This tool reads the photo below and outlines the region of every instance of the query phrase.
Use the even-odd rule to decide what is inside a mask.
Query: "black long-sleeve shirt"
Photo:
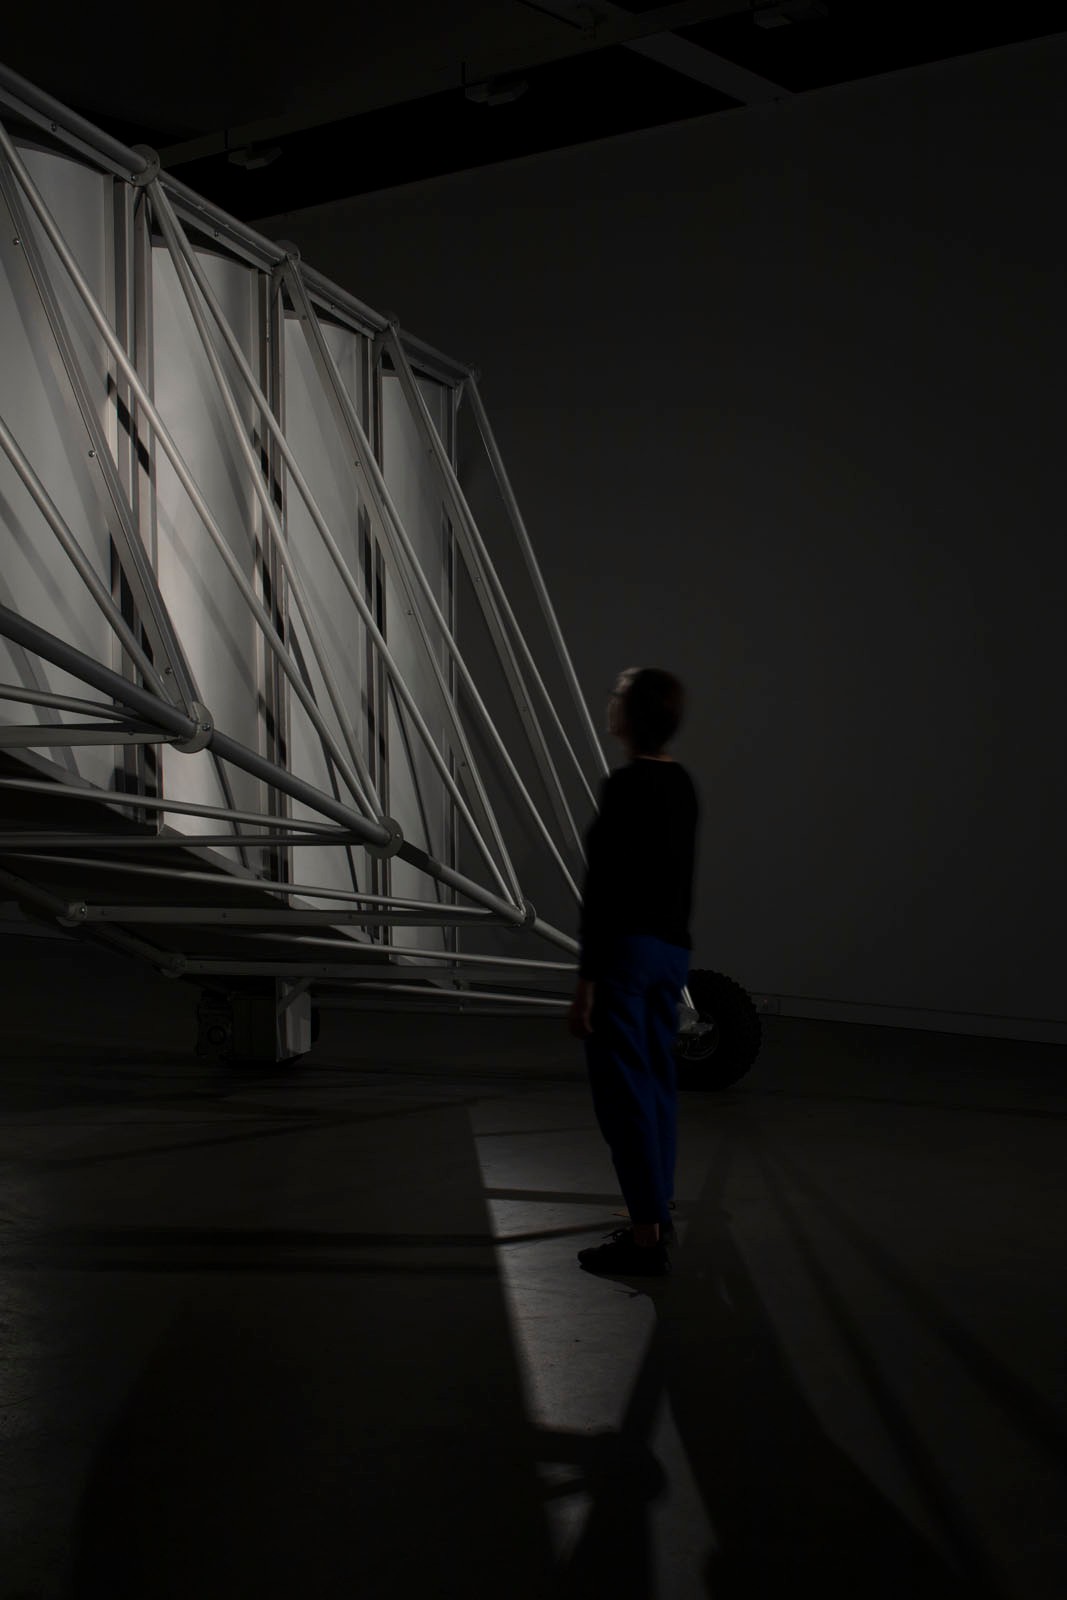
[[[587,866],[580,925],[580,976],[594,980],[605,976],[612,938],[621,934],[646,934],[691,949],[690,920],[698,807],[696,792],[688,772],[678,763],[637,758],[603,780],[599,812],[587,832]]]

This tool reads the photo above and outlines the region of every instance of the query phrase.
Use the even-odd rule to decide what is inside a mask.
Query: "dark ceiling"
[[[7,18],[0,46],[6,64],[126,142],[156,147],[168,170],[239,218],[250,220],[391,186],[684,119],[771,101],[1063,31],[1062,5],[1026,0],[994,8],[926,0],[700,0],[665,5],[658,1],[505,0],[501,3],[404,0],[303,13],[289,0],[260,0],[254,9],[186,0],[180,30],[153,43],[138,26],[111,27],[89,6],[61,20],[47,7]]]

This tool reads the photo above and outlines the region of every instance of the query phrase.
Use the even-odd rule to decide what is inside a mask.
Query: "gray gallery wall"
[[[1065,356],[1062,172],[1067,34],[1049,40],[537,158],[491,167],[261,222],[265,233],[295,240],[308,260],[433,343],[474,364],[583,681],[598,706],[618,665],[653,661],[675,667],[691,685],[692,712],[679,750],[704,792],[704,827],[695,930],[698,960],[782,1000],[782,1010],[1049,1038],[1067,1037],[1064,1001],[1064,528],[1062,482]]]

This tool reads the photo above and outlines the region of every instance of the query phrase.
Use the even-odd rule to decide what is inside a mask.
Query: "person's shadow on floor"
[[[714,1600],[773,1600],[800,1592],[818,1593],[822,1600],[990,1600],[999,1593],[977,1541],[955,1511],[933,1465],[903,1417],[888,1419],[894,1442],[933,1513],[951,1560],[921,1532],[831,1438],[805,1397],[731,1233],[721,1201],[722,1172],[718,1172],[694,1205],[673,1277],[648,1288],[658,1321],[614,1443],[620,1466],[646,1455],[662,1397],[667,1398],[712,1530],[714,1548],[700,1577]],[[560,1594],[585,1600],[610,1592],[618,1600],[652,1600],[656,1592],[647,1506],[665,1484],[646,1460],[641,1474],[601,1474],[599,1483],[590,1477],[591,1513],[560,1581]]]

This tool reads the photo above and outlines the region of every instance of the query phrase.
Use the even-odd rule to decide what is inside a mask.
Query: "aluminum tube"
[[[225,212],[169,173],[163,171],[158,180],[175,206],[192,217],[200,228],[208,230],[221,239],[239,244],[247,255],[269,271],[285,260],[289,251]],[[388,319],[318,271],[306,267],[307,280],[315,295],[356,331],[377,336],[389,326]],[[401,333],[402,341],[414,360],[430,374],[453,386],[462,383],[470,373],[470,365],[458,361],[410,334]]]
[[[113,722],[95,727],[60,723],[0,726],[0,748],[55,749],[112,745],[116,746],[161,744],[171,742],[174,737],[155,730],[136,729]]]
[[[92,923],[105,922],[206,926],[221,925],[245,928],[270,927],[335,927],[368,925],[399,926],[423,925],[411,922],[414,916],[423,917],[425,913],[349,910],[319,910],[279,906],[272,909],[216,906],[156,905],[133,905],[92,903],[84,906],[79,920]],[[529,965],[550,970],[572,970],[549,963],[524,963],[515,958],[498,958],[505,964]],[[432,925],[453,925],[456,919],[442,909]],[[482,960],[489,964],[498,964],[497,960],[483,957],[461,957],[449,954],[448,960]],[[396,953],[417,954],[399,947],[375,944],[374,952],[396,949]],[[441,960],[442,952],[425,952],[426,956]]]
[[[108,168],[128,178],[142,175],[150,165],[144,155],[123,144],[8,67],[0,64],[0,100],[11,105],[15,110],[36,113],[35,119],[77,142],[78,147],[105,158]],[[178,203],[194,212],[200,225],[238,242],[268,270],[284,258],[286,252],[263,235],[239,221],[168,173],[161,180]],[[327,279],[321,279],[324,291],[370,332],[381,332],[388,320]],[[466,375],[466,368],[444,356],[437,358],[458,382]]]
[[[182,254],[231,354],[257,404],[341,578],[373,639],[381,639],[371,614],[298,465],[288,443],[256,379],[181,228],[174,229]],[[522,890],[473,757],[427,635],[421,614],[412,601],[412,612],[441,692],[444,710],[465,760],[470,778],[509,882],[503,880],[492,857],[487,852],[478,827],[472,825],[472,833],[498,887],[518,904],[522,901]],[[446,769],[437,761],[436,748],[431,742],[431,753],[465,819],[469,820],[465,804]],[[400,677],[391,675],[395,684]],[[286,554],[278,547],[284,561]]]
[[[352,440],[359,452],[361,463],[377,500],[378,514],[400,544],[425,596],[429,609],[451,653],[458,672],[506,766],[516,788],[576,899],[580,899],[580,892],[517,769],[473,681],[404,529],[380,469],[349,396],[345,393],[331,359],[339,400],[344,408]],[[299,273],[290,260],[285,269],[286,281],[310,334],[315,330],[322,338]]]
[[[335,912],[330,910],[170,905],[134,905],[91,903],[81,906],[79,921],[162,924],[168,923],[198,926],[221,925],[243,928],[299,928],[360,926],[366,914],[360,911]],[[573,973],[575,965],[520,957],[497,956],[474,952],[419,951],[406,946],[380,945],[373,946],[375,960],[385,951],[402,963],[419,962],[480,964],[484,968],[513,968],[531,972]],[[453,920],[443,908],[437,922],[447,925]],[[374,915],[383,919],[401,914],[380,912]]]
[[[357,1008],[355,995],[367,992],[384,991],[392,995],[402,993],[409,996],[421,996],[434,1001],[449,1000],[451,1004],[441,1009],[462,1010],[467,1001],[473,1000],[493,1002],[502,1007],[547,1007],[557,1010],[569,1003],[566,998],[553,999],[523,995],[511,995],[486,991],[410,986],[397,983],[381,985],[371,982],[357,982],[349,986],[353,998],[350,1002],[346,996],[322,998],[317,1003],[331,1009]]]
[[[19,852],[25,860],[37,859],[96,870],[105,867],[108,872],[148,876],[272,894],[297,894],[386,908],[392,911],[412,913],[412,925],[418,925],[423,913],[428,922],[447,913],[448,919],[461,925],[496,924],[501,920],[492,912],[479,906],[442,905],[437,901],[417,901],[384,896],[362,895],[350,890],[333,890],[319,886],[266,880],[253,877],[243,878],[224,872],[203,872],[156,865],[113,861],[102,862],[98,859],[63,855],[36,855],[32,852]]]
[[[158,176],[175,209],[198,229],[232,250],[250,264],[269,273],[285,258],[284,249],[245,223],[227,213],[169,172],[163,169]]]
[[[357,969],[379,973],[392,971],[391,963],[373,960],[374,952],[389,949],[387,945],[370,943],[359,939],[358,932],[349,933],[339,925],[323,934],[294,930],[287,932],[274,932],[249,928],[242,930],[241,937],[258,947],[280,944],[296,948],[300,953],[316,951],[322,949],[345,952],[345,961],[351,959]],[[259,955],[246,951],[247,959],[262,959]]]
[[[191,958],[217,961],[221,969],[233,970],[239,962],[246,973],[264,970],[284,961],[287,972],[272,975],[325,975],[312,971],[312,963],[327,962],[343,976],[355,975],[355,981],[371,980],[393,987],[402,987],[412,981],[450,983],[459,993],[470,983],[504,983],[521,987],[526,991],[563,995],[552,980],[559,974],[547,976],[487,962],[476,968],[461,971],[447,964],[452,958],[447,954],[440,955],[438,965],[423,968],[383,965],[372,959],[374,951],[383,947],[350,938],[333,938],[281,933],[262,933],[244,929],[241,936],[244,947],[239,956]],[[285,956],[269,947],[286,945],[290,953]]]
[[[478,896],[471,896],[469,887],[470,881],[463,875],[432,857],[426,852],[405,840],[396,852],[398,857],[446,885],[500,912],[511,924],[522,926],[525,921],[525,910],[514,906],[510,901],[494,896],[487,896],[485,891],[480,890]]]
[[[197,975],[244,976],[321,979],[346,982],[354,989],[384,990],[412,994],[435,993],[399,979],[392,981],[380,976],[372,981],[353,976],[360,964],[357,959],[350,962],[289,962],[268,960],[180,957],[182,974]],[[454,994],[457,999],[478,998],[509,1000],[514,997],[463,989],[443,989],[445,993]],[[547,1004],[554,1007],[565,1003],[564,998],[553,999],[525,996],[526,1002]],[[442,983],[448,973],[427,973],[427,983]],[[491,975],[487,974],[482,981],[492,981]],[[506,980],[507,974],[501,973],[502,982]]]
[[[138,809],[199,816],[205,819],[302,830],[305,834],[322,832],[331,835],[336,833],[336,825],[332,823],[317,823],[304,819],[285,819],[264,814],[210,806],[135,793],[128,793],[41,781],[0,779],[0,790],[13,790],[74,798],[112,805],[124,805]]]
[[[400,330],[399,336],[405,349],[427,374],[455,385],[464,382],[470,375],[470,366],[457,361],[419,338]],[[315,269],[305,265],[301,267],[302,276],[310,292],[342,311],[351,309],[368,320],[372,318],[375,331],[382,332],[392,325],[387,318],[371,310]]]
[[[96,573],[25,454],[0,416],[0,444],[57,540],[87,587],[94,600],[147,682],[151,683],[159,696],[165,698],[167,691],[162,678],[139,644],[133,632],[125,621],[111,594]]]
[[[8,67],[0,64],[0,100],[6,100],[17,110],[32,110],[59,134],[66,133],[82,147],[105,158],[109,167],[123,177],[139,176],[147,170],[148,162],[143,155],[117,140]],[[163,174],[160,181],[179,204],[192,210],[200,221],[221,236],[240,242],[253,257],[269,269],[285,258],[286,250],[204,198],[170,174]],[[388,326],[388,320],[321,273],[308,271],[317,293],[367,332],[378,333]],[[434,375],[454,384],[462,382],[472,369],[414,336],[404,334],[402,340],[414,359]]]
[[[449,928],[467,925],[466,920],[452,914],[455,908],[450,908],[448,913],[436,907],[427,912],[375,911],[347,914],[341,920],[341,924],[351,924],[358,927],[374,927],[386,929],[396,927],[426,928],[433,927]],[[485,915],[489,921],[496,923],[499,919],[486,912]],[[379,951],[387,947],[376,943],[373,948]]]
[[[344,707],[339,688],[310,616],[302,583],[288,554],[281,524],[255,455],[245,433],[244,424],[213,344],[203,311],[196,298],[196,287],[189,269],[184,237],[177,225],[168,202],[157,182],[152,182],[148,191],[218,390],[240,448],[264,517],[273,535],[317,666],[320,672],[350,758],[360,780],[362,801],[370,813],[382,816],[384,809]]]
[[[367,604],[352,576],[341,552],[317,506],[282,431],[278,425],[198,263],[192,250],[180,229],[174,229],[174,240],[218,326],[231,353],[262,410],[263,417],[274,436],[340,575],[364,622],[399,696],[412,718],[445,785],[458,807],[500,891],[507,897],[513,892],[503,877],[402,677]],[[279,537],[275,540],[278,554],[292,579],[293,567],[285,540]],[[161,222],[167,210],[166,197],[160,209]]]
[[[537,935],[561,948],[577,953],[579,947],[574,940],[536,916],[526,920],[533,908],[527,904],[519,915],[508,902],[499,901],[482,890],[475,896],[467,878],[431,858],[414,846],[405,841],[396,853],[399,857],[470,898],[475,898],[491,909],[499,911],[511,925],[518,927],[528,927]]]
[[[438,901],[423,901],[396,897],[359,894],[353,891],[327,890],[314,885],[284,884],[270,882],[256,886],[270,890],[351,901],[392,911],[407,911],[445,917],[468,924],[496,922],[494,915],[483,907],[473,906],[443,905]]]
[[[291,470],[296,464],[274,417],[199,265],[189,242],[176,222],[166,197],[154,183],[153,196],[172,256],[184,264],[209,307],[229,349],[259,405],[268,427],[273,433]],[[504,882],[456,785],[398,672],[385,642],[336,545],[323,520],[320,531],[355,603],[382,656],[398,694],[411,709],[433,759],[463,814],[498,886],[506,896],[510,887]],[[261,500],[275,535],[275,547],[293,587],[302,616],[301,587],[282,532],[268,498]],[[211,350],[209,336],[184,278],[183,285],[214,370],[217,364]],[[258,470],[252,457],[251,466],[258,492],[260,485]],[[220,372],[216,370],[216,378],[226,397],[228,391]],[[239,421],[234,421],[243,446],[245,442]],[[305,618],[314,649],[314,632]]]
[[[536,917],[531,925],[532,932],[548,941],[576,956],[580,953],[580,946],[578,941]]]
[[[134,518],[132,505],[120,478],[102,422],[97,413],[97,395],[89,383],[62,314],[34,230],[30,228],[15,177],[0,162],[0,188],[21,241],[21,251],[40,300],[95,458],[99,476],[93,481],[100,494],[102,508],[138,613],[142,628],[148,637],[155,665],[160,672],[173,678],[174,696],[187,712],[201,697],[177,636]]]
[[[516,903],[521,903],[521,889],[487,800],[483,810],[512,883],[506,883],[463,797],[410,694],[368,606],[358,588],[294,458],[285,436],[277,423],[212,292],[186,239],[176,230],[185,259],[236,363],[262,410],[263,417],[275,439],[331,557],[385,665],[396,692],[418,728],[431,757],[467,825],[496,884],[505,896],[514,895]],[[433,654],[427,647],[431,662],[441,683],[446,712],[455,715]],[[277,546],[280,558],[291,572],[290,558],[284,542],[280,537]],[[453,723],[460,743],[466,743],[457,719]],[[466,750],[472,773],[476,777],[472,755]],[[416,620],[422,630],[421,618],[416,612]]]
[[[458,661],[458,649],[394,508],[392,521],[370,494],[367,505],[376,518],[390,566],[408,605],[441,696],[441,703],[455,743],[465,763],[469,781],[518,903],[523,897],[516,872],[486,790],[477,763],[431,640],[405,564],[398,556],[394,545],[401,543],[419,585],[427,596],[453,661]],[[292,278],[289,288],[302,315],[309,347],[328,397],[332,396],[339,427],[358,452],[356,463],[374,484],[369,461],[378,466],[357,414],[338,373],[299,273],[289,262]],[[328,531],[320,529],[329,549],[333,552]],[[317,509],[308,503],[314,517]],[[466,818],[462,804],[459,812]]]
[[[388,337],[391,355],[407,397],[441,477],[455,522],[462,527],[472,550],[467,556],[474,577],[476,563],[484,592],[483,609],[493,608],[492,617],[485,615],[491,632],[496,630],[507,649],[518,711],[533,745],[535,760],[540,756],[554,783],[558,819],[571,831],[580,855],[584,858],[584,841],[573,816],[558,772],[512,646],[516,643],[591,803],[595,806],[595,798],[511,605],[451,463],[441,443],[400,341],[392,329]],[[508,637],[505,619],[512,633]]]
[[[370,489],[370,504],[377,518],[403,588],[409,593],[413,576],[452,659],[479,705],[480,701],[449,626],[406,533],[360,419],[328,349],[297,264],[289,260],[283,274],[303,323],[312,353],[323,368],[343,425],[357,453],[355,465],[363,471]],[[444,699],[462,741],[471,776],[492,823],[499,850],[505,850],[472,754],[461,729],[434,652],[429,648],[428,637],[416,599],[411,597],[411,605]],[[511,759],[482,705],[487,730],[497,742],[507,764]],[[395,553],[398,545],[407,561],[407,569]],[[513,768],[514,781],[525,794],[519,775]]]
[[[132,715],[126,708],[28,689],[8,684],[0,684],[0,700],[30,704],[49,709],[65,710],[75,713],[93,714],[124,719]]]
[[[391,682],[387,682],[386,702],[383,720],[388,721],[389,708],[392,707],[395,716],[398,734],[407,768],[419,823],[427,848],[433,849],[435,830],[431,826],[422,785],[419,780],[411,732],[394,686]],[[443,855],[447,837],[446,828],[442,826],[440,840]],[[389,759],[390,765],[399,767],[399,758],[390,752]],[[440,900],[440,885],[435,886]],[[451,772],[453,762],[450,758],[449,767]],[[451,812],[455,816],[455,805]]]
[[[475,380],[472,375],[466,387],[480,432],[499,488],[511,521],[575,702],[603,774],[607,774],[609,766],[580,684],[517,501]]]
[[[136,176],[144,172],[148,164],[144,157],[114,138],[8,67],[0,64],[0,94],[37,113],[58,131],[62,130],[107,158],[110,164],[125,175]]]
[[[523,893],[514,864],[492,805],[476,758],[459,715],[450,687],[440,663],[408,575],[387,540],[383,547],[389,563],[388,570],[397,582],[416,629],[439,692],[442,709],[454,743],[456,757],[465,773],[486,827],[496,849],[512,895],[516,903],[522,903]]]
[[[21,251],[35,286],[86,431],[99,473],[93,484],[101,493],[103,512],[154,661],[164,677],[173,680],[166,693],[189,712],[202,700],[140,535],[140,531],[96,407],[98,401],[88,381],[58,303],[34,230],[29,227],[15,176],[0,161],[0,188],[21,240]],[[211,757],[225,802],[234,805],[230,777],[216,756]]]
[[[70,903],[48,891],[0,868],[0,884],[10,889],[16,898],[53,917],[64,926],[69,926]],[[160,950],[144,941],[120,931],[101,927],[93,931],[92,938],[104,942],[129,954],[145,959],[164,971],[172,971],[175,963],[181,959],[172,952]]]
[[[545,961],[521,957],[498,956],[475,952],[418,951],[409,947],[386,944],[374,947],[379,951],[385,950],[399,958],[400,963],[430,961],[447,964],[454,963],[480,964],[487,968],[508,967],[533,972],[574,973],[574,964]]]
[[[320,834],[284,834],[242,835],[233,833],[213,835],[187,835],[172,831],[164,834],[138,835],[91,833],[65,833],[52,830],[40,832],[23,829],[0,834],[0,854],[21,854],[27,849],[37,852],[48,852],[52,849],[106,850],[147,849],[198,850],[209,848],[273,845],[282,848],[294,848],[304,845],[334,845],[347,847],[366,844],[366,840],[346,830],[338,830],[333,838]],[[104,860],[96,865],[109,866]]]
[[[103,692],[130,705],[134,710],[184,738],[191,738],[200,726],[168,703],[161,702],[84,654],[0,604],[0,633]],[[390,830],[372,822],[214,728],[209,736],[209,747],[221,757],[335,821],[353,837],[348,841],[341,835],[334,842],[353,842],[384,849],[395,846],[395,836]],[[527,913],[406,842],[393,853],[515,925],[525,925]],[[176,847],[203,848],[209,843],[230,846],[238,841],[231,835],[217,838],[179,837],[172,842]],[[276,843],[287,847],[297,842],[322,843],[323,835],[310,835],[306,841],[260,837],[243,841],[251,844]],[[158,841],[158,837],[131,841],[141,846]],[[43,845],[46,849],[52,841],[45,835]],[[555,932],[544,925],[546,938]],[[90,847],[101,841],[90,840]],[[29,846],[28,837],[21,844]]]
[[[496,647],[536,764],[547,774],[550,799],[562,829],[571,833],[580,858],[584,858],[583,842],[513,646],[517,640],[582,781],[584,776],[487,552],[448,455],[443,446],[395,329],[389,331],[387,346],[406,399],[427,450],[437,468],[456,533],[489,634]],[[510,623],[513,637],[509,636],[501,608]]]
[[[91,658],[0,604],[0,633],[119,702],[124,703],[141,716],[185,740],[200,732],[198,723],[168,702],[162,701]],[[388,829],[364,817],[215,729],[210,736],[208,746],[225,760],[327,816],[355,835],[357,841],[381,848],[388,846],[394,837]]]
[[[262,633],[354,796],[362,800],[359,782],[333,738],[266,611],[258,599],[205,502],[187,466],[155,406],[100,307],[5,131],[0,127],[0,145],[40,221],[89,312],[136,397],[206,529],[261,628]]]

